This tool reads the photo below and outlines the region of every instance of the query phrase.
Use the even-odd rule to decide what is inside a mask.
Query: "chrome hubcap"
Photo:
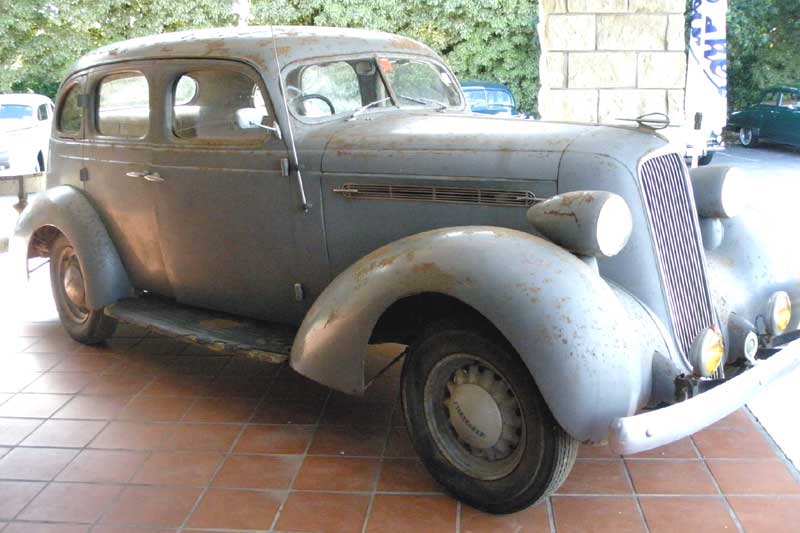
[[[63,310],[68,318],[74,322],[79,323],[85,322],[89,316],[89,312],[86,306],[86,296],[84,279],[78,258],[71,247],[66,247],[62,251],[58,260],[58,275],[61,291],[63,295]]]
[[[73,256],[65,270],[63,282],[66,295],[73,304],[81,307],[85,307],[85,288],[82,273]]]
[[[744,145],[749,145],[752,139],[752,131],[744,128],[740,130],[740,142]]]
[[[507,475],[519,464],[524,446],[524,423],[519,403],[513,391],[502,375],[489,364],[478,357],[468,354],[454,354],[445,358],[434,367],[429,375],[425,389],[425,409],[429,428],[442,453],[457,467],[470,476],[481,479],[498,479]]]

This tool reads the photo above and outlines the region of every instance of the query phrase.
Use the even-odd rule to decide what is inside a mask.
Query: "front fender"
[[[99,309],[129,295],[132,289],[127,273],[105,226],[93,206],[81,191],[71,186],[58,186],[36,195],[22,212],[18,220],[10,246],[16,264],[25,264],[27,274],[27,262],[31,237],[38,229],[49,226],[58,229],[72,244],[78,254],[86,283],[86,303],[91,310]]]
[[[795,330],[800,322],[800,265],[800,252],[788,236],[792,230],[790,211],[792,207],[780,205],[776,200],[767,208],[754,208],[734,218],[722,220],[723,233],[721,243],[715,250],[706,252],[710,283],[721,323],[725,327],[731,314],[736,314],[752,323],[763,332],[764,323],[760,316],[764,314],[769,296],[776,291],[787,291],[792,301],[793,315],[787,330]]]
[[[396,300],[416,294],[433,292],[455,297],[484,315],[503,334],[522,357],[556,419],[569,434],[582,441],[602,442],[614,417],[631,415],[642,402],[644,380],[640,345],[627,314],[612,290],[594,270],[570,253],[539,237],[519,231],[493,227],[456,227],[431,231],[408,237],[385,246],[364,257],[339,275],[317,299],[301,326],[291,353],[291,366],[303,375],[342,391],[356,395],[364,392],[364,362],[370,334],[382,313]]]

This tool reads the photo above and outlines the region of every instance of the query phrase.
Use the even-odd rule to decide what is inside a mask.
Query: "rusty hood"
[[[587,125],[550,123],[523,119],[487,117],[464,113],[448,113],[392,111],[372,113],[352,121],[338,123],[332,128],[322,159],[322,169],[324,173],[373,174],[392,174],[550,180],[557,180],[559,162],[563,153],[575,139],[593,128]]]

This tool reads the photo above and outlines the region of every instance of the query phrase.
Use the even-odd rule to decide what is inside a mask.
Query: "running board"
[[[296,332],[295,328],[285,325],[245,319],[231,315],[178,304],[170,301],[152,297],[126,298],[106,307],[105,314],[120,321],[136,325],[161,334],[191,343],[202,345],[214,351],[247,355],[257,359],[275,363],[285,362],[288,358]]]

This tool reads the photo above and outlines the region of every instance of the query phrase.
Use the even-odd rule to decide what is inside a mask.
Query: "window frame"
[[[342,54],[301,59],[294,61],[282,66],[280,74],[283,84],[288,87],[287,75],[297,67],[331,62],[361,60],[370,59],[376,63],[382,82],[386,85],[387,93],[394,105],[381,108],[374,108],[379,112],[386,112],[394,110],[419,110],[427,108],[420,106],[399,106],[393,88],[386,78],[382,69],[378,63],[379,58],[385,58],[390,59],[395,58],[427,61],[435,64],[447,72],[456,83],[456,88],[460,97],[461,106],[452,108],[453,111],[462,111],[467,107],[466,100],[458,79],[447,65],[434,56],[385,50],[380,52],[370,52],[351,54]],[[303,125],[313,126],[348,119],[348,115],[344,113],[331,116],[310,118],[296,114],[292,107],[287,105],[291,119]]]
[[[86,137],[87,119],[87,109],[90,107],[87,105],[86,84],[87,80],[86,75],[82,73],[69,79],[64,83],[63,88],[59,93],[53,117],[54,126],[53,129],[57,137],[68,139],[83,139]],[[64,103],[73,90],[77,89],[80,91],[77,96],[79,105],[82,109],[80,125],[78,131],[71,131],[63,130],[61,119],[63,112]]]
[[[147,70],[142,68],[137,64],[116,64],[111,68],[100,67],[94,71],[90,81],[89,100],[88,107],[92,112],[88,114],[92,135],[95,139],[134,142],[147,140],[153,135],[155,121],[154,119],[153,90],[154,84]],[[100,91],[103,81],[112,75],[131,73],[139,74],[145,79],[148,89],[148,117],[147,132],[141,137],[110,135],[101,132],[99,122],[100,100]]]
[[[272,132],[262,129],[263,135],[258,138],[249,139],[203,138],[189,138],[177,136],[174,131],[174,111],[175,89],[177,84],[182,76],[191,76],[192,71],[211,70],[226,70],[244,75],[254,81],[254,86],[259,88],[269,115],[273,120],[278,121],[272,96],[267,87],[259,71],[246,63],[230,59],[206,59],[199,58],[187,60],[168,59],[169,67],[165,65],[164,74],[157,89],[163,100],[164,115],[161,122],[163,141],[174,146],[201,146],[221,149],[262,147],[280,139]],[[195,101],[201,88],[196,79],[197,92],[191,101]]]

